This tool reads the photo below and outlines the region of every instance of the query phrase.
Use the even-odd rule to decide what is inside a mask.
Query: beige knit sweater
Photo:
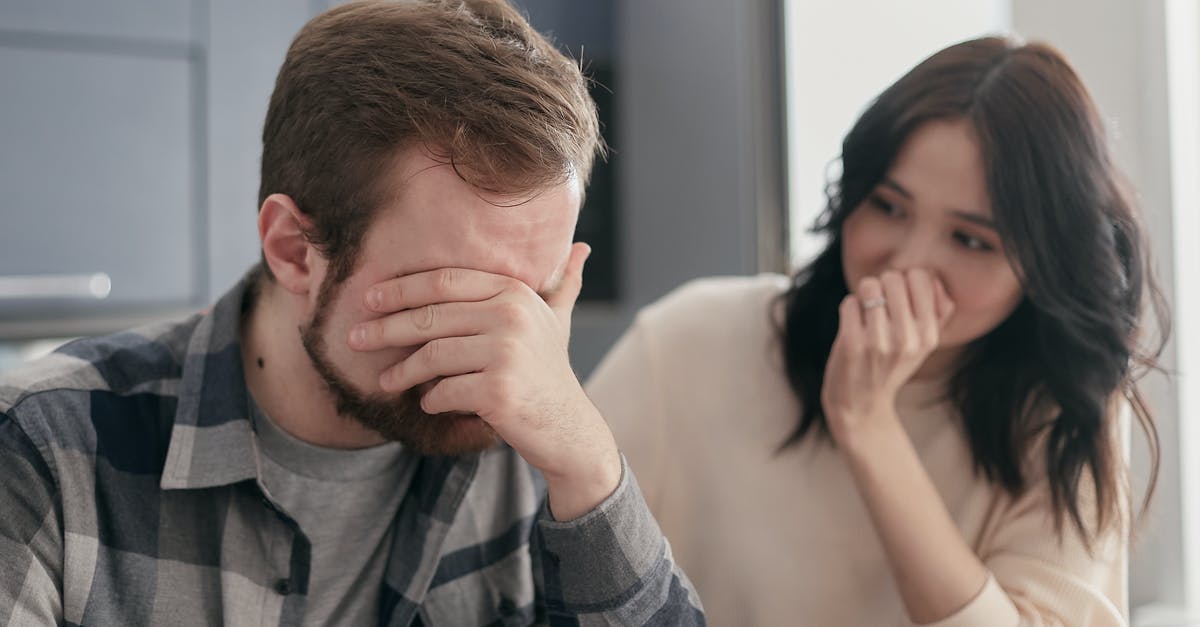
[[[688,284],[645,310],[591,377],[586,389],[611,425],[680,564],[697,587],[712,625],[868,626],[910,625],[880,544],[846,465],[836,450],[810,437],[798,447],[776,452],[797,423],[798,404],[786,382],[771,318],[774,299],[789,284],[786,276],[766,275],[747,278],[704,279]],[[974,599],[938,626],[1063,625],[1126,625],[1127,543],[1122,533],[1108,532],[1089,555],[1073,532],[1060,540],[1054,530],[1044,481],[1016,501],[975,475],[963,432],[940,397],[938,383],[912,382],[903,389],[897,406],[905,428],[957,526],[992,575]]]

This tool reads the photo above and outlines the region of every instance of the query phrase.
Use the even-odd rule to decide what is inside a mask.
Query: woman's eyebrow
[[[960,209],[956,209],[951,212],[955,217],[992,230],[997,230],[994,220],[983,213],[983,212]],[[885,177],[880,184],[903,196],[907,199],[912,200],[913,196],[908,190],[892,178]]]

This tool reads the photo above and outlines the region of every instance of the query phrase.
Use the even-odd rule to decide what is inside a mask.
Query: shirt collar
[[[227,485],[257,477],[252,425],[249,418],[250,402],[243,371],[240,341],[241,324],[245,307],[252,302],[254,287],[261,274],[256,267],[220,299],[210,311],[199,319],[191,334],[185,354],[176,413],[160,485],[162,489],[196,489]]]

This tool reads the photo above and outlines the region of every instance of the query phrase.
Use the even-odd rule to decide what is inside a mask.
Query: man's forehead
[[[393,276],[406,275],[448,267],[464,268],[516,278],[540,294],[552,293],[561,284],[578,210],[578,181],[573,182],[523,198],[487,194],[463,181],[451,166],[437,161],[428,155],[409,150],[406,157],[398,159],[390,175],[394,195],[385,201],[368,234],[370,254],[381,271]]]
[[[390,197],[401,196],[421,179],[431,178],[444,182],[454,179],[454,188],[463,193],[468,193],[487,203],[497,207],[518,207],[542,197],[562,194],[575,198],[575,208],[579,208],[583,197],[582,183],[574,169],[564,174],[558,183],[535,189],[494,190],[488,185],[476,185],[469,165],[449,158],[424,145],[404,147],[397,151],[386,171]]]

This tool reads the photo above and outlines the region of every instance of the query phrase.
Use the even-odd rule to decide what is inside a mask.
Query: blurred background
[[[642,306],[691,277],[789,270],[821,245],[805,231],[823,205],[826,178],[835,172],[841,137],[871,98],[915,63],[945,45],[982,34],[1009,33],[1054,44],[1072,60],[1103,109],[1120,163],[1138,188],[1162,279],[1177,322],[1163,363],[1174,376],[1152,375],[1145,384],[1160,422],[1164,462],[1155,505],[1136,546],[1129,586],[1135,626],[1186,624],[1200,605],[1200,463],[1193,452],[1200,449],[1200,383],[1188,376],[1200,367],[1200,281],[1186,279],[1197,265],[1200,197],[1200,11],[1193,0],[611,0],[518,0],[534,24],[579,58],[598,84],[593,89],[613,154],[595,173],[578,230],[594,246],[572,340],[575,366],[584,377]],[[106,332],[202,309],[234,283],[259,256],[255,224],[261,127],[274,77],[291,38],[307,20],[334,3],[327,0],[0,0],[0,362],[0,372],[52,349],[67,338]],[[1134,471],[1144,483],[1145,445],[1134,440]]]

